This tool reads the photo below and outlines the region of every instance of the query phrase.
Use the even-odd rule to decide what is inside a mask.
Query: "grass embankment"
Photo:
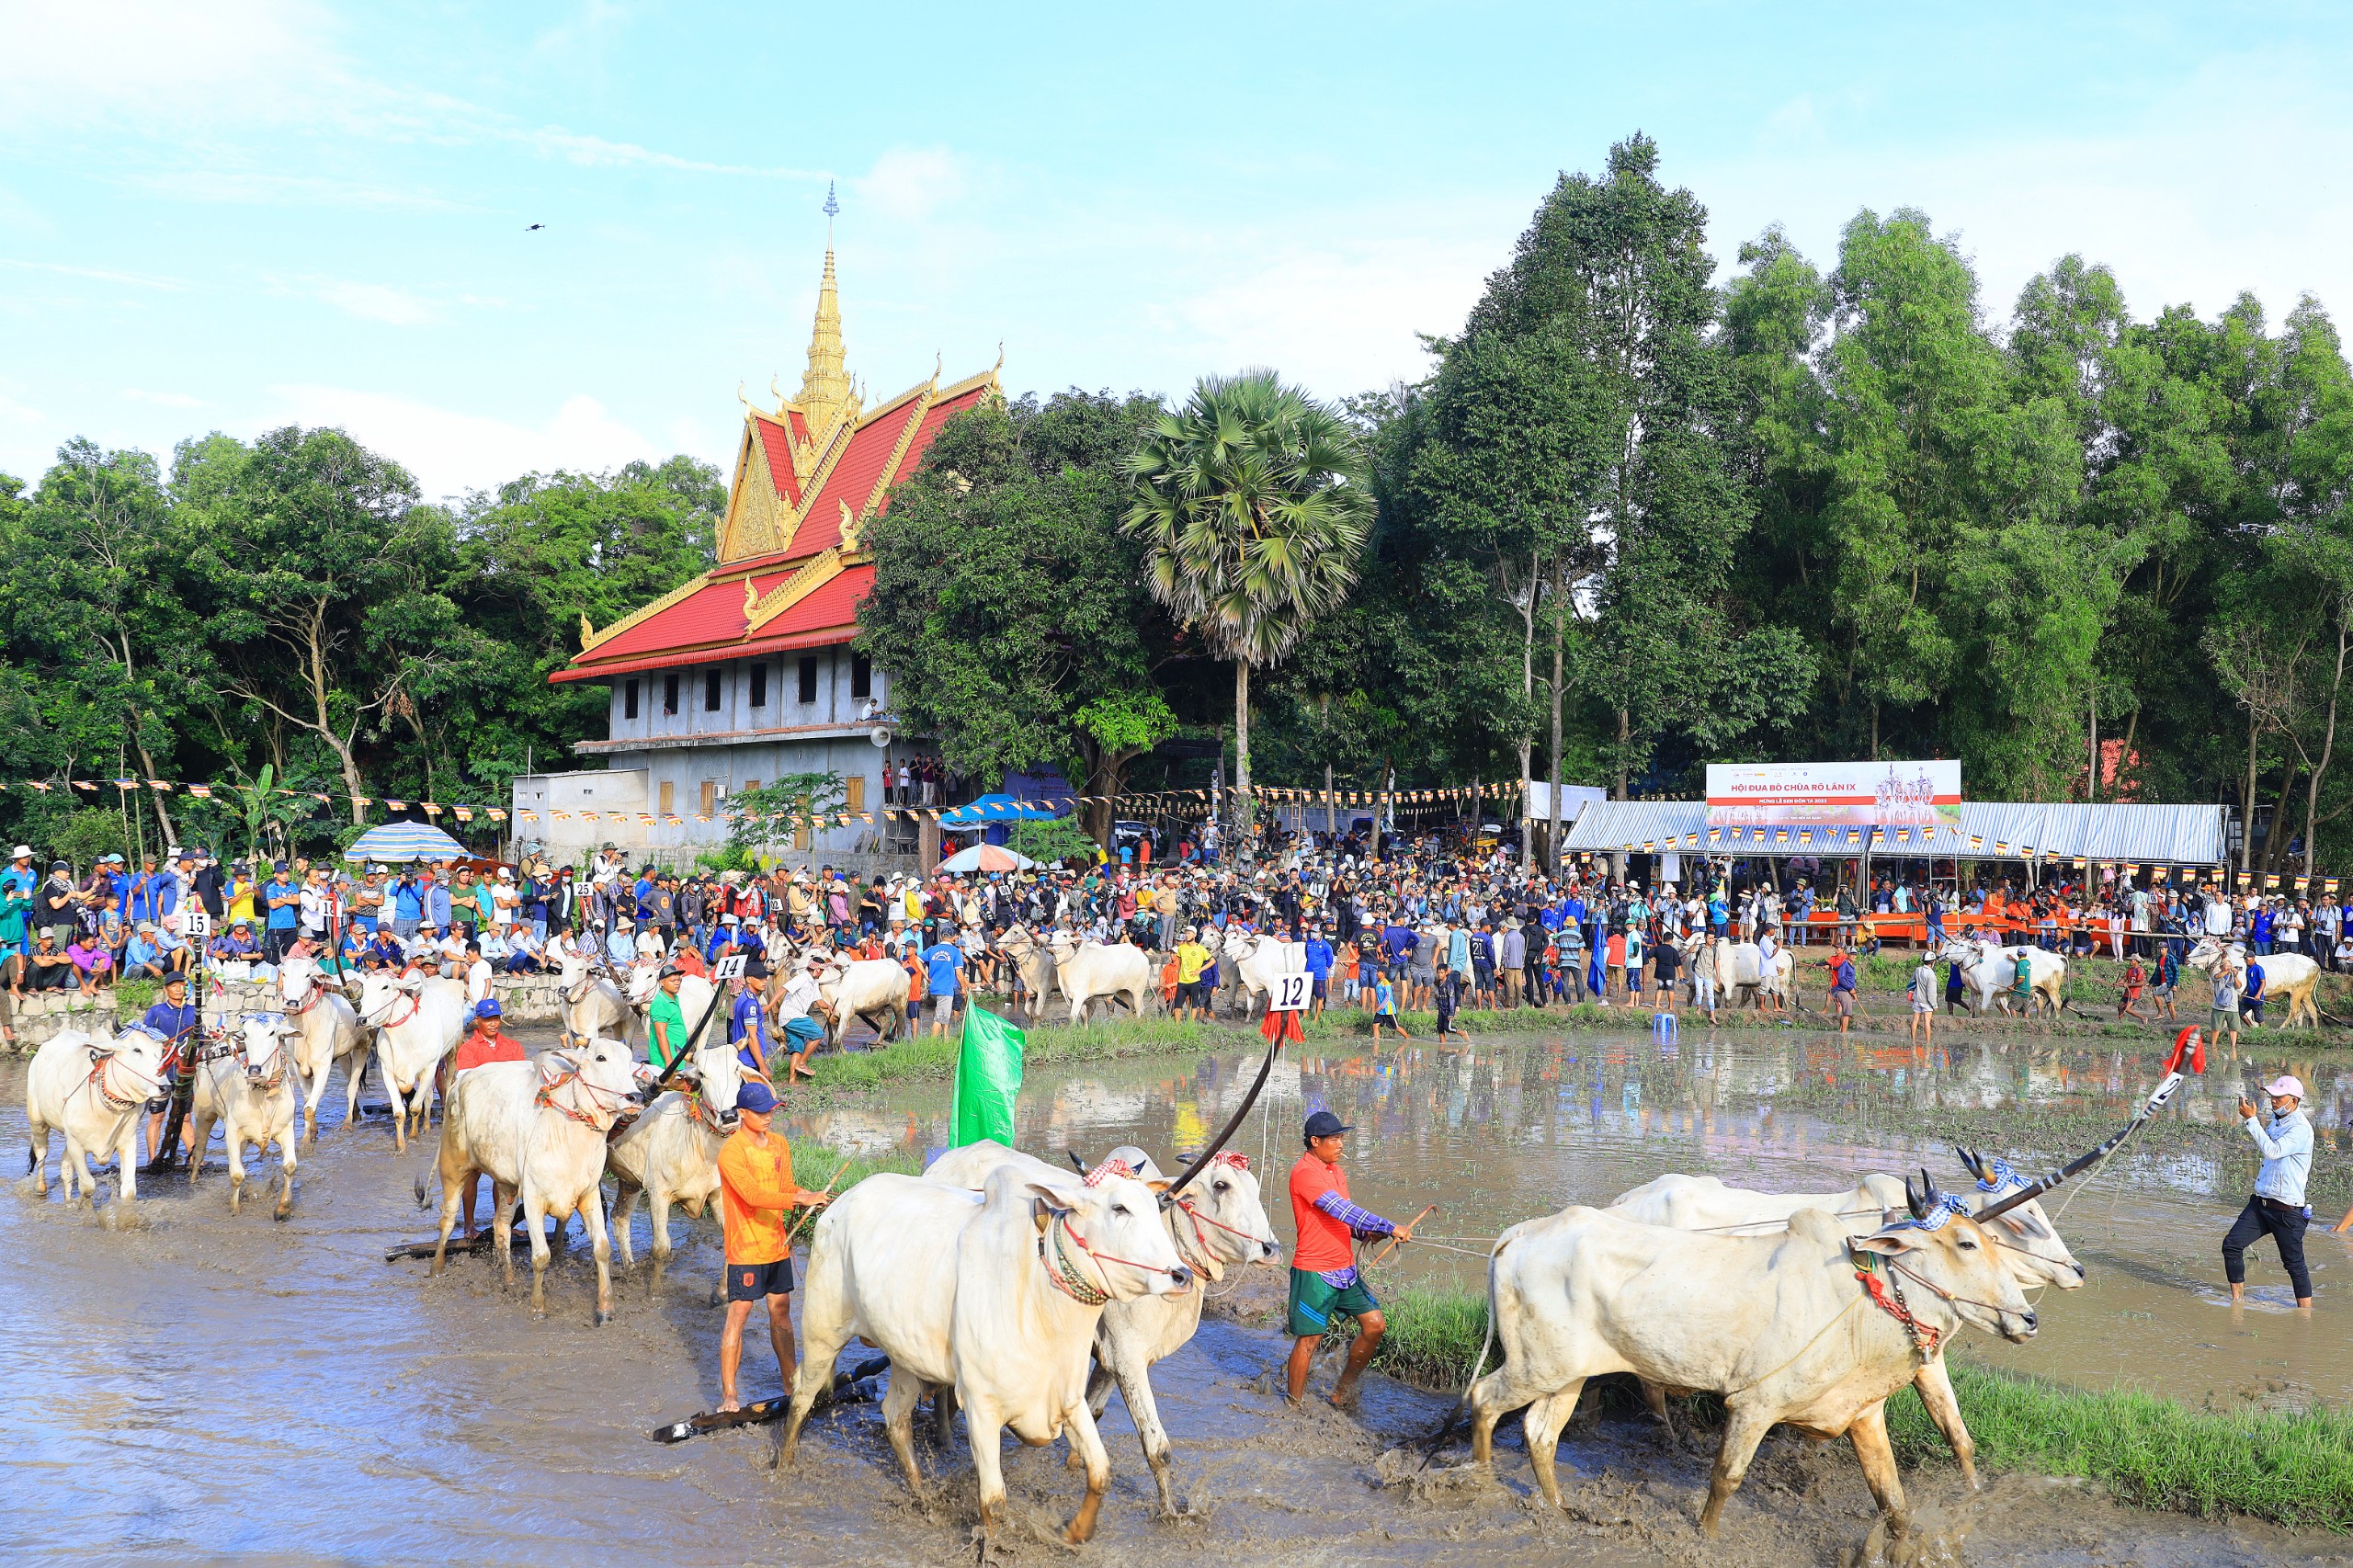
[[[2206,1517],[2237,1513],[2295,1528],[2353,1530],[2353,1414],[2327,1409],[2206,1411],[2136,1391],[2079,1389],[2004,1370],[1952,1361],[1948,1367],[1983,1468],[2089,1479],[2128,1505]],[[1437,1392],[1458,1393],[1467,1381],[1485,1332],[1485,1301],[1470,1293],[1406,1287],[1383,1304],[1389,1330],[1372,1365],[1399,1381]],[[1950,1463],[1949,1449],[1908,1387],[1888,1401],[1889,1425],[1899,1457],[1908,1464]],[[1705,1418],[1711,1402],[1702,1398],[1688,1403],[1686,1413]]]

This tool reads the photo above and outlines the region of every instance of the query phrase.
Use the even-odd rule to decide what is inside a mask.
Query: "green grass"
[[[2238,1513],[2293,1528],[2353,1531],[2353,1414],[2316,1407],[2302,1411],[2207,1411],[2133,1390],[2083,1390],[2029,1376],[1952,1361],[1948,1367],[1983,1468],[2090,1479],[2127,1505],[2209,1517]],[[1485,1301],[1472,1293],[1405,1286],[1384,1301],[1387,1333],[1371,1364],[1402,1381],[1436,1392],[1458,1394],[1467,1381],[1485,1331]],[[1899,1457],[1909,1464],[1950,1462],[1949,1449],[1908,1387],[1888,1401],[1889,1425]],[[1721,1419],[1720,1407],[1703,1396],[1686,1404],[1687,1415]]]
[[[2104,1485],[2119,1501],[2143,1507],[2210,1517],[2243,1513],[2293,1528],[2353,1530],[2353,1413],[2324,1409],[2204,1411],[2136,1391],[2081,1390],[2017,1374],[1955,1363],[1949,1369],[1983,1467],[2088,1478]],[[1917,1462],[1949,1454],[1915,1394],[1906,1388],[1888,1402],[1889,1425],[1900,1457]]]
[[[152,979],[142,977],[120,979],[113,989],[119,1016],[134,1019],[144,1013],[161,995],[161,983]]]

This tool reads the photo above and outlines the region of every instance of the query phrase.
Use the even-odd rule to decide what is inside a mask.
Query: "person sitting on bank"
[[[2222,1254],[2233,1302],[2243,1301],[2245,1275],[2245,1248],[2268,1233],[2275,1239],[2282,1266],[2290,1276],[2299,1311],[2310,1312],[2313,1290],[2302,1244],[2311,1214],[2304,1197],[2315,1142],[2311,1121],[2300,1110],[2304,1087],[2296,1076],[2282,1074],[2266,1087],[2271,1104],[2268,1129],[2257,1116],[2256,1106],[2243,1098],[2237,1103],[2238,1115],[2263,1159],[2251,1197],[2222,1243]]]
[[[1401,1242],[1411,1241],[1412,1225],[1401,1226],[1352,1204],[1340,1161],[1348,1127],[1329,1110],[1317,1110],[1307,1119],[1303,1129],[1305,1150],[1290,1172],[1290,1187],[1297,1237],[1290,1276],[1286,1324],[1295,1342],[1287,1365],[1287,1400],[1294,1408],[1302,1403],[1316,1345],[1339,1319],[1354,1316],[1360,1327],[1329,1402],[1346,1408],[1386,1328],[1378,1301],[1355,1266],[1352,1243],[1356,1238],[1394,1236]]]

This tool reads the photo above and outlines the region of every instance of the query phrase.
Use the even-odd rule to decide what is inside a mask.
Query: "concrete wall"
[[[611,676],[608,738],[614,741],[686,738],[699,734],[812,725],[846,726],[858,722],[870,699],[853,697],[856,655],[846,645],[782,654],[760,660],[741,660]],[[870,673],[870,699],[877,711],[887,711],[887,676],[879,669]],[[800,674],[804,660],[814,667],[815,686],[813,699],[802,701]],[[665,699],[674,676],[676,683],[676,711],[666,711]],[[710,676],[718,675],[716,708],[710,705]],[[755,671],[766,672],[763,690]],[[633,689],[636,712],[630,713]]]

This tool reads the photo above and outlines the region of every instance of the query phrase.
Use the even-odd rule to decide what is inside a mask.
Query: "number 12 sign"
[[[1270,1012],[1295,1012],[1306,1010],[1312,996],[1312,977],[1304,972],[1279,974],[1275,979],[1269,1007]]]

